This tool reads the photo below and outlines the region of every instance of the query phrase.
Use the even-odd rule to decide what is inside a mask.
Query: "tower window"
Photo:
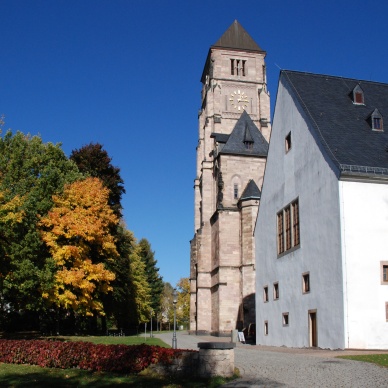
[[[230,61],[231,65],[231,75],[244,76],[246,75],[246,60],[235,59],[231,59]]]
[[[253,148],[253,142],[249,141],[244,141],[244,145],[247,150],[252,150]]]
[[[234,192],[233,190],[234,195],[234,199],[238,199],[238,185],[236,184],[234,184]]]

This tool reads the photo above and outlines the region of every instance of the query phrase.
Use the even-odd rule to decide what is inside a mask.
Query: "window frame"
[[[300,226],[299,203],[299,198],[297,198],[281,209],[276,215],[277,219],[277,253],[279,257],[294,250],[300,247]]]
[[[279,287],[279,282],[274,282],[273,285],[273,298],[274,302],[275,300],[279,300],[280,296]]]
[[[310,273],[308,272],[306,272],[302,274],[302,292],[303,294],[307,294],[311,292],[311,288]]]
[[[263,299],[264,303],[268,303],[269,301],[269,292],[268,285],[267,285],[263,287]]]
[[[282,321],[283,327],[285,327],[289,326],[289,312],[285,312],[283,313],[282,314]]]
[[[380,279],[381,285],[388,285],[388,261],[381,261],[380,264]],[[385,279],[384,281],[384,277],[385,275]]]
[[[268,320],[264,321],[264,336],[268,336],[269,330]]]

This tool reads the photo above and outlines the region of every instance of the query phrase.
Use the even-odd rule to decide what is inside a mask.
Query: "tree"
[[[50,302],[66,309],[71,309],[83,315],[104,314],[100,295],[112,290],[110,283],[116,277],[113,273],[106,269],[104,263],[116,260],[118,256],[114,238],[110,233],[110,227],[119,221],[108,204],[109,190],[104,187],[99,179],[90,177],[65,186],[63,194],[54,196],[54,208],[39,222],[42,229],[42,239],[47,245],[57,267],[54,284],[51,289],[45,290],[43,294]]]
[[[156,313],[160,310],[161,296],[163,292],[164,286],[162,278],[159,274],[159,268],[156,267],[157,263],[154,257],[154,253],[151,248],[151,246],[147,239],[144,238],[139,241],[139,254],[143,263],[144,263],[146,276],[149,286],[151,290],[151,297],[150,308]]]
[[[102,145],[98,143],[91,143],[79,149],[73,150],[69,158],[76,163],[80,171],[85,174],[89,174],[90,176],[100,178],[103,182],[105,187],[109,188],[109,204],[115,212],[116,216],[121,217],[122,206],[121,203],[121,198],[125,191],[123,184],[124,183],[120,175],[120,169],[111,164],[111,159],[106,151],[104,150]]]
[[[8,241],[7,250],[8,272],[3,279],[3,292],[4,302],[11,312],[30,311],[36,314],[46,307],[41,293],[42,283],[46,284],[52,281],[51,273],[53,264],[47,249],[41,240],[36,226],[40,216],[44,216],[53,205],[52,196],[61,192],[65,183],[71,183],[82,176],[79,172],[77,166],[66,157],[59,144],[55,145],[51,143],[44,144],[39,136],[24,135],[21,131],[14,134],[8,130],[4,136],[0,136],[0,187],[5,203],[15,203],[21,199],[18,207],[23,216],[20,222],[0,224],[0,235],[7,236]]]
[[[188,323],[190,315],[190,283],[189,278],[181,278],[177,285],[178,294],[177,307],[177,321],[184,323]]]
[[[165,282],[161,298],[160,319],[161,323],[169,323],[173,322],[173,293],[174,289],[173,288],[169,282]]]

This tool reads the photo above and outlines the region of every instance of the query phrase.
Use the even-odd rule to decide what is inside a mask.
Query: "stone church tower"
[[[260,198],[270,133],[270,100],[266,82],[265,53],[254,41],[238,22],[234,22],[218,41],[210,48],[202,75],[201,108],[199,112],[199,139],[197,149],[197,161],[195,185],[195,235],[191,242],[191,264],[190,273],[191,291],[190,314],[190,331],[197,333],[211,333],[215,335],[229,335],[232,329],[241,329],[255,322],[255,250],[253,234]]]

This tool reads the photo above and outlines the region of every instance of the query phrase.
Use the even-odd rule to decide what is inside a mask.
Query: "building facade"
[[[255,230],[257,275],[256,306],[257,317],[256,328],[257,344],[276,346],[298,347],[388,349],[388,249],[388,124],[382,120],[388,116],[388,85],[367,81],[288,71],[281,71],[259,213]]]
[[[201,79],[202,87],[198,137],[196,175],[194,186],[195,194],[194,237],[191,242],[191,256],[190,281],[191,285],[190,316],[190,331],[198,333],[211,333],[217,335],[229,334],[232,329],[241,329],[255,322],[255,245],[253,231],[256,220],[271,128],[270,121],[270,100],[266,82],[265,53],[254,41],[236,20],[209,51]]]

